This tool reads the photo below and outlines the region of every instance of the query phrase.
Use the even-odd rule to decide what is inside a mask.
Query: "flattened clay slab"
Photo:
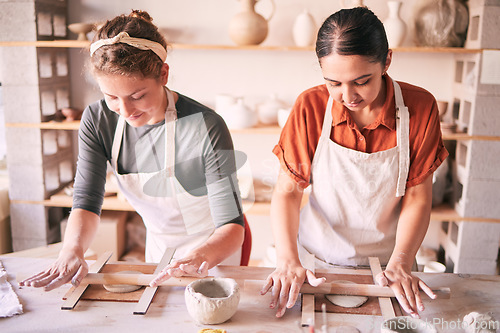
[[[364,296],[351,296],[332,294],[328,294],[330,295],[325,295],[325,298],[329,300],[332,303],[338,306],[349,308],[354,308],[359,307],[365,303],[368,299],[368,297]],[[356,284],[355,282],[349,281],[339,280],[341,281],[332,281],[336,283]]]
[[[116,284],[103,284],[103,286],[107,291],[115,293],[127,293],[132,292],[138,290],[143,287],[140,285],[136,285]],[[130,274],[141,274],[141,272],[135,271],[122,271],[117,273]]]

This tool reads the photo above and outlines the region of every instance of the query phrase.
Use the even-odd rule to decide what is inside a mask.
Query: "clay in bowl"
[[[237,310],[240,298],[240,292],[239,287],[234,279],[226,278],[207,278],[195,281],[189,284],[185,290],[185,300],[188,312],[192,318],[201,324],[208,325],[219,324],[228,320],[234,315]]]

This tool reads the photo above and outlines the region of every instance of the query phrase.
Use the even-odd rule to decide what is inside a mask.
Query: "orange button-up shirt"
[[[325,84],[308,89],[297,98],[288,120],[281,133],[280,140],[273,150],[279,159],[282,167],[298,184],[305,188],[310,184],[312,162],[320,136],[329,94]],[[435,98],[425,89],[398,81],[401,87],[404,102],[410,112],[410,127],[409,131],[410,147],[410,166],[407,181],[407,188],[421,183],[438,168],[448,155],[442,140],[438,110]],[[370,153],[389,149],[397,146],[395,100],[394,99],[394,88],[390,79],[386,75],[386,100],[380,113],[374,122],[361,129],[355,123],[348,110],[340,103],[334,101],[331,112],[333,118],[330,139],[344,147],[363,152]]]

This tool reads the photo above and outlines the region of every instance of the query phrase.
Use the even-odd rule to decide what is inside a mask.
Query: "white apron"
[[[387,150],[369,154],[346,148],[330,140],[332,124],[332,97],[328,100],[321,136],[312,162],[311,177],[311,193],[308,202],[301,211],[298,238],[300,260],[309,253],[316,257],[315,268],[324,268],[331,264],[342,266],[361,266],[368,265],[368,256],[378,256],[383,265],[387,264],[395,244],[396,229],[401,209],[401,198],[404,194],[409,166],[409,113],[404,104],[399,85],[393,80],[395,90],[397,146]]]
[[[208,196],[193,196],[184,189],[175,176],[175,137],[177,113],[172,92],[166,88],[168,104],[165,116],[165,168],[157,172],[120,174],[118,172],[117,164],[126,120],[120,116],[116,129],[112,149],[112,157],[111,164],[118,181],[119,188],[127,200],[142,218],[147,229],[145,258],[147,262],[159,262],[167,248],[176,248],[174,259],[183,258],[188,252],[204,243],[211,236],[215,229],[209,206]],[[240,257],[236,254],[225,260],[226,264],[239,264]],[[233,258],[229,263],[226,260]]]

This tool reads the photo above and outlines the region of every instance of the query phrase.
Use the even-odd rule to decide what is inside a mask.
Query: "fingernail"
[[[425,309],[423,305],[420,305],[419,308],[420,311],[424,311]]]
[[[270,303],[270,308],[274,308],[275,307],[275,303],[273,302]]]

